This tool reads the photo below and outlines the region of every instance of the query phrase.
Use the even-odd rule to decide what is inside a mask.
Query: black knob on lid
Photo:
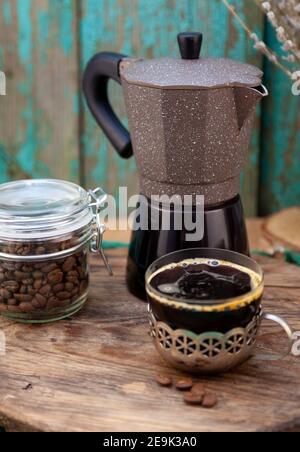
[[[203,38],[203,37],[202,33],[196,32],[186,32],[178,34],[178,41],[181,55],[182,59],[198,59],[200,54]]]

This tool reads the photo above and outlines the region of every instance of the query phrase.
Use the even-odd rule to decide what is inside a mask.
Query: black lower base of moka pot
[[[181,230],[176,230],[174,216],[174,212],[170,211],[170,230],[162,230],[159,228],[145,230],[139,229],[133,232],[129,252],[127,267],[127,285],[130,292],[142,300],[146,300],[145,281],[145,274],[149,266],[158,258],[164,255],[181,249],[194,248],[216,248],[225,249],[238,252],[242,254],[249,255],[249,245],[242,204],[239,194],[233,199],[218,205],[204,207],[204,236],[202,240],[196,241],[186,241],[186,234],[192,233],[184,228]],[[163,214],[161,209],[158,209],[160,220]],[[151,209],[149,201],[149,218],[151,218]]]

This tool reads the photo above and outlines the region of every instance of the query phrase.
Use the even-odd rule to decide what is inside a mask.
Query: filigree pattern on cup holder
[[[257,334],[261,320],[261,313],[255,316],[252,322],[245,328],[236,328],[224,334],[217,332],[208,332],[198,335],[190,331],[178,329],[174,330],[170,326],[163,322],[157,321],[150,308],[149,310],[150,334],[154,341],[157,349],[163,357],[174,365],[185,370],[213,372],[223,367],[230,368],[245,360],[250,356],[256,341]]]

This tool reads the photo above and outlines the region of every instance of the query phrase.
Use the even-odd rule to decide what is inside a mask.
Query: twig
[[[276,7],[271,0],[267,1],[263,0],[254,0],[259,7],[267,16],[268,20],[273,27],[275,29],[278,41],[282,44],[282,50],[288,55],[282,58],[292,62],[298,62],[300,65],[300,52],[298,48],[299,46],[296,40],[296,36],[291,26],[289,27],[288,16],[284,15],[288,13],[288,11],[282,14],[281,10],[278,6],[278,1],[275,2]],[[296,5],[294,0],[288,0],[289,6],[294,8],[294,13],[297,14],[296,9]],[[299,26],[300,28],[300,21]]]
[[[223,3],[232,15],[239,23],[246,32],[250,39],[254,41],[254,48],[260,51],[264,55],[280,69],[289,77],[293,80],[295,80],[295,73],[291,71],[288,67],[281,63],[276,53],[269,48],[254,32],[252,32],[245,22],[238,14],[235,9],[233,5],[232,5],[226,0],[222,0]]]

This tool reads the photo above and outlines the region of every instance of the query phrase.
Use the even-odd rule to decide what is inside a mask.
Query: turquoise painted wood
[[[250,62],[263,68],[263,59],[253,48],[246,35],[219,0],[0,0],[0,67],[7,75],[7,97],[0,96],[0,182],[23,177],[57,177],[80,182],[89,188],[101,184],[109,193],[116,193],[118,186],[128,186],[130,193],[137,193],[138,187],[134,158],[127,162],[119,159],[89,113],[81,94],[81,79],[84,68],[90,57],[102,50],[109,50],[146,58],[177,54],[176,34],[187,29],[202,30],[205,37],[203,49],[203,55],[225,56]],[[299,136],[299,98],[293,98],[290,94],[290,82],[278,70],[266,64],[266,82],[272,95],[257,112],[257,119],[249,154],[249,160],[242,179],[242,190],[246,211],[250,215],[270,212],[286,205],[299,204],[300,195]],[[234,0],[235,4],[241,15],[258,34],[264,34],[264,22],[263,17],[251,0],[241,2]],[[127,121],[121,88],[113,82],[110,88],[112,102],[126,125]],[[273,40],[267,29],[267,39]]]
[[[294,96],[292,93],[292,84],[288,77],[278,70],[274,70],[274,66],[270,63],[266,61],[265,70],[265,76],[266,82],[271,94],[264,104],[262,119],[262,135],[260,161],[260,179],[259,214],[265,215],[286,207],[300,204],[300,96]],[[279,51],[279,45],[269,24],[266,29],[266,39]]]
[[[78,140],[78,107],[79,103],[78,86],[77,37],[77,19],[76,0],[2,0],[0,22],[0,67],[7,75],[7,96],[0,99],[0,182],[21,177],[57,177],[78,180],[79,145]]]

